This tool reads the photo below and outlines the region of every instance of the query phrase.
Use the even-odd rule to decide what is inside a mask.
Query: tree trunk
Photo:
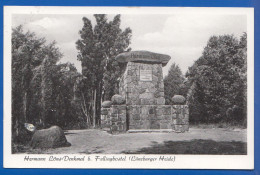
[[[194,90],[196,89],[196,85],[195,82],[193,82],[190,88],[187,93],[186,104],[187,105],[189,105],[191,99],[194,94]]]
[[[23,124],[25,122],[26,124],[27,120],[27,92],[24,93],[23,104],[23,110],[24,108],[23,112],[24,116],[23,120]]]
[[[95,88],[94,92],[94,96],[93,107],[93,128],[97,127],[96,126],[96,94],[97,92]]]

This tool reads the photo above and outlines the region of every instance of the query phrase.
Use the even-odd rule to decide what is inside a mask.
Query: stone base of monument
[[[105,130],[109,130],[110,133],[120,133],[128,131],[129,132],[173,132],[171,131],[178,132],[184,132],[189,130],[189,113],[187,105],[113,105],[108,108],[102,108],[101,123],[101,127]]]

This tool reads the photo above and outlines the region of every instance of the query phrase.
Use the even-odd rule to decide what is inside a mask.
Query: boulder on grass
[[[125,103],[125,98],[122,96],[117,94],[113,96],[112,96],[111,100],[114,106],[115,105],[121,105]]]
[[[60,127],[56,126],[53,126],[49,128],[48,129],[36,130],[32,137],[31,142],[30,144],[32,148],[55,148],[60,147],[71,146],[71,145],[67,140],[63,131]]]
[[[101,106],[103,107],[101,108],[110,108],[112,104],[112,101],[106,101],[102,102]]]
[[[174,105],[184,105],[186,100],[184,96],[180,95],[175,95],[172,97],[172,101]]]

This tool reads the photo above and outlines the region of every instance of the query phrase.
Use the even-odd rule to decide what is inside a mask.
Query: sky
[[[245,15],[230,15],[212,14],[208,15],[202,14],[195,14],[191,15],[185,14],[137,14],[121,14],[121,28],[124,29],[129,26],[132,30],[132,38],[130,47],[134,50],[146,50],[171,56],[171,59],[163,69],[164,77],[168,72],[170,66],[175,62],[180,68],[184,74],[188,69],[202,54],[203,50],[206,45],[209,38],[214,35],[232,34],[238,38],[245,32],[247,32],[247,23]],[[37,36],[46,38],[48,43],[54,40],[58,43],[57,44],[64,56],[60,61],[74,63],[78,71],[81,72],[81,63],[77,59],[77,51],[75,43],[79,38],[78,32],[83,26],[82,17],[88,17],[94,26],[95,22],[93,15],[59,15],[27,14],[25,15],[13,15],[12,20],[12,28],[22,24],[25,32],[28,30],[37,34]],[[108,19],[112,20],[115,15],[108,15]]]

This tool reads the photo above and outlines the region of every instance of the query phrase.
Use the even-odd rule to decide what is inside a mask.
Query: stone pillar
[[[125,72],[121,78],[120,79],[120,89],[119,94],[125,97],[126,99],[126,104],[129,105],[164,105],[165,103],[164,92],[164,87],[162,69],[162,64],[137,63],[135,62],[128,62],[126,68]]]
[[[187,105],[172,105],[173,110],[172,111],[174,128],[175,132],[184,132],[189,130],[189,110]]]
[[[125,132],[127,130],[126,113],[126,105],[112,105],[110,108],[108,115],[109,115],[110,125],[110,132],[113,133]]]

